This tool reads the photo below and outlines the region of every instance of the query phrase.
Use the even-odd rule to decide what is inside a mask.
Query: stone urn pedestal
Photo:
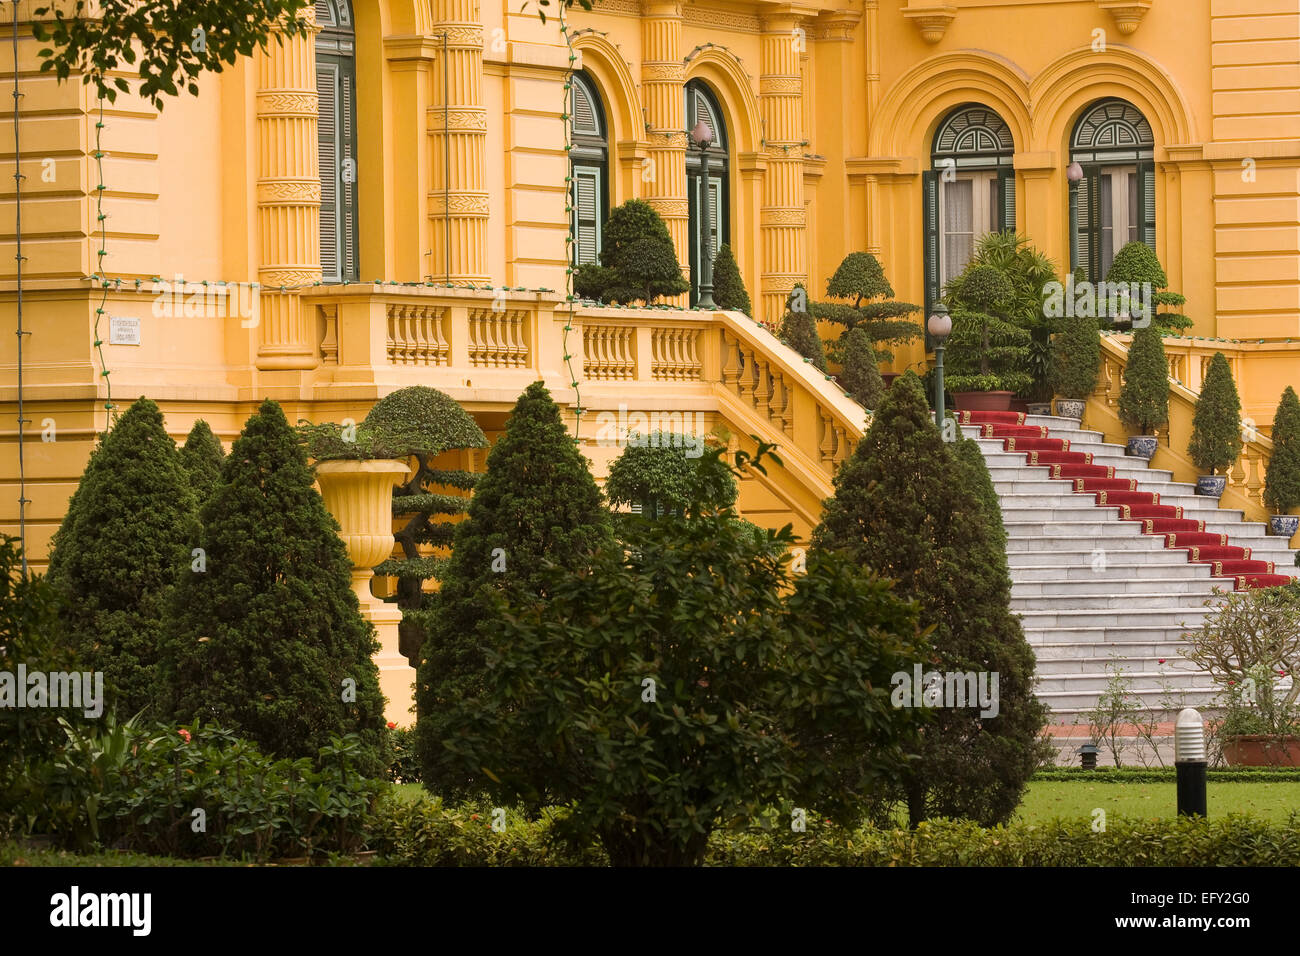
[[[340,526],[340,536],[346,545],[352,565],[352,587],[357,596],[362,616],[374,626],[381,647],[374,660],[379,672],[380,689],[387,699],[385,719],[403,726],[411,724],[414,718],[410,711],[413,701],[412,686],[417,672],[399,650],[400,609],[373,596],[370,589],[373,567],[389,557],[394,547],[392,504],[392,488],[405,480],[411,471],[408,462],[393,460],[330,460],[316,465],[316,475],[325,504]]]

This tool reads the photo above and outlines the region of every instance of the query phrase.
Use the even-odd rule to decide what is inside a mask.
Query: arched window
[[[316,71],[319,100],[318,115],[319,172],[321,187],[320,232],[320,253],[323,282],[353,281],[359,278],[356,149],[356,92],[355,41],[352,13],[348,0],[315,0],[316,21],[321,30],[316,39]]]
[[[719,246],[729,242],[730,200],[729,175],[729,142],[724,117],[716,99],[706,85],[700,80],[690,80],[685,87],[687,146],[687,190],[689,214],[689,235],[690,303],[693,307],[697,301],[702,256],[707,255],[711,262]],[[712,131],[713,138],[709,148],[703,152],[689,140],[690,132],[702,118]],[[705,202],[709,203],[709,230],[705,236],[703,211]]]
[[[574,266],[598,262],[601,246],[601,234],[609,209],[608,174],[608,133],[602,104],[594,83],[586,73],[579,71],[572,75],[571,89],[570,130],[571,145],[570,158],[572,227],[575,240],[572,253]]]
[[[1015,229],[1015,176],[1013,166],[1014,143],[1009,127],[995,111],[981,105],[967,104],[955,110],[938,126],[933,143],[931,169],[923,174],[925,297],[925,315],[940,297],[944,285],[963,270],[972,257],[976,243],[986,233]]]
[[[1083,179],[1070,185],[1070,244],[1072,268],[1083,268],[1091,282],[1104,279],[1116,254],[1127,242],[1140,241],[1155,247],[1155,190],[1154,141],[1150,124],[1136,107],[1120,99],[1106,99],[1088,108],[1077,122],[1071,140],[1070,159],[1083,167]]]

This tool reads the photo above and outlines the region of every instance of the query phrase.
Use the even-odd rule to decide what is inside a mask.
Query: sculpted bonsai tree
[[[1137,285],[1141,293],[1141,286],[1149,286],[1151,290],[1150,309],[1155,310],[1155,314],[1147,317],[1155,327],[1167,330],[1189,329],[1194,323],[1180,311],[1186,300],[1180,293],[1167,291],[1168,278],[1154,251],[1145,242],[1133,241],[1124,245],[1116,255],[1106,276],[1106,282],[1112,284]],[[1161,306],[1168,307],[1168,311],[1160,311]]]
[[[894,300],[895,293],[876,257],[868,252],[854,252],[845,258],[827,284],[827,297],[837,301],[812,303],[811,311],[816,318],[839,323],[847,330],[862,327],[877,347],[877,362],[892,362],[894,355],[887,345],[906,343],[920,338],[924,334],[920,323],[904,318],[922,310],[918,305]]]

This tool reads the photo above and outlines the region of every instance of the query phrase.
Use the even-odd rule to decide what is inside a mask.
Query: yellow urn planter
[[[336,519],[352,565],[352,587],[357,596],[363,617],[374,626],[380,649],[374,659],[379,672],[380,689],[388,701],[385,712],[387,721],[404,725],[411,724],[412,687],[415,672],[400,651],[399,628],[401,613],[398,608],[373,596],[370,590],[373,567],[389,557],[394,546],[392,504],[392,488],[406,480],[411,468],[405,460],[329,460],[316,465],[316,477],[327,508]]]
[[[392,488],[403,481],[410,472],[409,463],[397,460],[331,460],[317,464],[315,471],[326,506],[340,525],[340,536],[346,545],[352,565],[353,588],[364,609],[375,601],[369,590],[372,569],[390,555],[394,546],[392,507]]]

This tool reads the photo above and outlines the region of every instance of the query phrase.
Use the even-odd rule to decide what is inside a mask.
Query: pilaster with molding
[[[687,134],[685,130],[685,66],[681,58],[682,3],[677,0],[646,0],[643,6],[642,31],[642,89],[646,118],[647,160],[650,164],[650,177],[645,183],[645,200],[664,219],[685,275],[689,270],[689,248],[688,243],[689,209],[686,186],[686,162]],[[685,296],[676,301],[684,305]]]
[[[432,71],[433,91],[427,116],[433,149],[431,187],[428,198],[432,254],[430,272],[451,282],[488,282],[487,249],[489,198],[486,183],[486,160],[487,112],[482,100],[484,42],[482,25],[478,19],[475,0],[436,0],[433,6],[435,40],[440,54],[444,35],[446,39],[446,63],[436,64]]]
[[[260,313],[256,366],[263,370],[304,370],[316,367],[315,314],[303,312],[297,294],[279,292],[279,287],[297,286],[320,280],[320,187],[318,147],[318,94],[316,88],[314,11],[310,8],[302,14],[309,28],[293,37],[283,33],[256,53],[257,92],[256,97],[257,159],[256,203],[259,250]]]
[[[765,129],[764,150],[769,162],[764,176],[760,220],[762,267],[760,278],[761,314],[770,324],[781,320],[789,292],[797,282],[807,283],[807,217],[804,198],[804,155],[805,145],[800,57],[809,50],[805,21],[798,7],[782,5],[764,11],[760,44],[760,109]]]

